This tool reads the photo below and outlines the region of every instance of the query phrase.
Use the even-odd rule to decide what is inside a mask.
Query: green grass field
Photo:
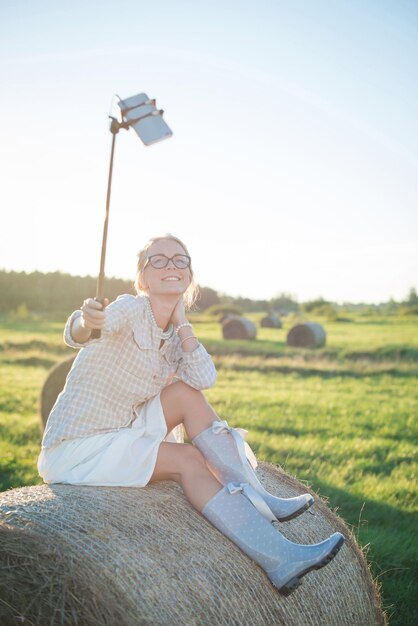
[[[247,439],[260,459],[281,465],[289,473],[308,483],[331,503],[353,529],[361,545],[368,548],[368,558],[374,575],[382,586],[383,601],[391,625],[406,626],[416,624],[417,582],[417,508],[418,322],[412,318],[351,316],[346,322],[322,322],[327,332],[327,346],[318,350],[289,349],[285,342],[290,319],[281,330],[258,328],[256,341],[222,341],[220,324],[196,315],[194,320],[196,332],[214,357],[219,373],[217,385],[205,393],[221,417],[234,426],[242,426],[250,431]],[[40,390],[51,366],[73,353],[61,341],[63,321],[55,322],[38,320],[12,321],[2,318],[0,326],[0,490],[38,483],[36,463],[41,437],[38,403]],[[250,315],[256,322],[260,316]]]

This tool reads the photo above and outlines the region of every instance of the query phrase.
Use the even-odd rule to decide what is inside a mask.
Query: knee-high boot
[[[341,533],[337,532],[321,543],[310,545],[296,544],[288,540],[268,521],[259,512],[250,499],[252,488],[247,484],[230,483],[219,491],[203,508],[202,513],[215,527],[237,545],[264,570],[271,581],[282,592],[289,593],[300,585],[300,579],[310,571],[321,568],[331,561],[337,553],[344,542],[344,537]]]
[[[198,434],[192,442],[203,454],[211,470],[216,477],[224,486],[230,482],[243,483],[249,483],[263,498],[279,521],[286,521],[299,515],[310,507],[314,501],[313,497],[307,493],[291,498],[283,498],[275,497],[265,490],[259,481],[252,466],[248,460],[245,449],[246,444],[239,430],[229,427],[226,421],[215,420],[212,426]]]

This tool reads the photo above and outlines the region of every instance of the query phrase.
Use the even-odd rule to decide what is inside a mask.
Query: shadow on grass
[[[350,350],[345,347],[301,348],[296,348],[288,346],[285,341],[274,341],[270,339],[240,340],[204,339],[204,345],[213,356],[221,356],[234,355],[238,357],[253,356],[260,356],[266,358],[279,358],[300,357],[307,361],[323,359],[329,361],[333,360],[366,361],[380,362],[385,361],[399,361],[409,363],[418,362],[418,348],[407,345],[391,345],[381,346],[371,350]]]
[[[18,459],[5,459],[0,462],[0,492],[1,492],[14,488],[19,488],[25,485],[41,484],[44,482],[32,468],[22,468],[22,462]]]
[[[7,341],[0,343],[0,351],[16,350],[22,352],[32,350],[37,350],[45,352],[51,352],[55,354],[63,354],[68,353],[69,349],[66,345],[58,343],[51,344],[51,342],[39,340],[32,340],[24,342],[17,342]]]
[[[332,486],[316,475],[309,475],[309,484],[322,497],[328,500],[332,508],[338,507],[337,513],[348,523],[361,546],[368,547],[367,555],[373,575],[382,586],[383,605],[388,614],[390,626],[411,626],[416,624],[416,599],[418,595],[418,545],[415,539],[418,519],[416,513],[403,511],[387,504],[363,498]]]
[[[39,333],[47,335],[53,335],[57,333],[57,329],[63,327],[68,316],[68,314],[64,314],[61,319],[54,315],[52,319],[18,320],[10,319],[6,316],[0,314],[0,323],[3,330],[10,330],[14,332],[29,333]]]
[[[392,447],[389,440],[385,447],[376,448],[371,455],[365,457],[364,450],[351,451],[351,460],[357,462],[358,470],[365,475],[380,476],[385,479],[402,464],[407,465],[412,475],[414,469],[415,457],[411,455],[398,456],[390,461],[386,459]],[[251,428],[252,432],[267,433],[274,435],[280,434],[302,440],[312,434],[316,436],[321,435],[322,441],[331,435],[329,430],[310,429],[304,430],[299,428],[283,427],[278,430],[267,426],[262,429]],[[298,451],[296,442],[294,442],[295,449],[289,450],[287,454],[292,461],[292,466],[301,468],[310,466],[312,460],[304,450]],[[277,449],[263,442],[259,445],[253,445],[256,455],[279,463]],[[315,459],[329,464],[338,463],[338,456],[335,450],[324,448],[316,454]],[[346,450],[341,447],[339,453],[341,459],[346,459]],[[350,449],[352,444],[347,440]]]
[[[40,367],[48,369],[53,367],[57,362],[55,359],[52,359],[40,357],[29,357],[25,358],[7,359],[2,360],[2,364],[22,366],[36,367]]]
[[[389,375],[398,378],[416,378],[418,373],[414,370],[410,371],[401,370],[394,367],[369,371],[337,370],[326,370],[318,368],[287,366],[281,366],[262,364],[257,369],[264,373],[295,374],[301,377],[305,377],[318,376],[325,379],[341,378],[352,379],[356,379],[374,377],[379,377],[383,375]],[[243,372],[254,371],[254,364],[246,364],[243,361],[225,365],[220,362],[217,363],[217,370],[223,369]]]

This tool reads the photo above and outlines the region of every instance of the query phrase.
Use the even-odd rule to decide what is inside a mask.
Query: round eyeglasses
[[[166,267],[171,260],[177,269],[185,269],[190,266],[191,260],[191,256],[181,254],[177,254],[170,258],[165,255],[161,254],[156,254],[148,257],[146,267],[149,263],[153,268],[158,269],[162,269]]]

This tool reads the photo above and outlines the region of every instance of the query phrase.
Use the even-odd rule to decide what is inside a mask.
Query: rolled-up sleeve
[[[199,390],[208,388],[214,385],[217,377],[217,372],[211,357],[206,350],[203,345],[200,344],[193,352],[182,352],[176,374],[182,381],[194,388]]]
[[[77,310],[72,313],[68,319],[65,326],[64,331],[64,341],[67,346],[77,349],[85,346],[88,342],[83,343],[79,343],[74,340],[71,334],[71,329],[73,324],[76,319],[81,316],[81,310]]]

